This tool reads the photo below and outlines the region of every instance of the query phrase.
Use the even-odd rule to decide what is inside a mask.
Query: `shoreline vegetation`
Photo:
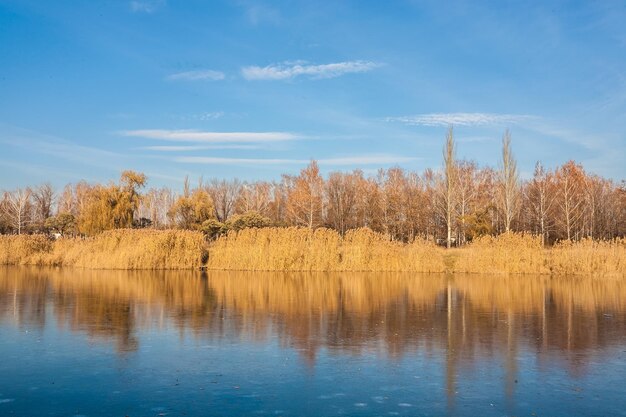
[[[391,167],[366,176],[363,171],[331,172],[324,178],[315,159],[297,175],[283,175],[280,181],[199,180],[194,188],[186,176],[181,192],[166,187],[146,189],[147,175],[130,170],[123,171],[117,183],[91,184],[84,181],[66,185],[59,194],[48,184],[3,192],[0,202],[0,265],[26,265],[128,270],[189,269],[264,271],[467,273],[626,276],[626,180],[618,182],[589,173],[573,160],[551,170],[537,162],[532,178],[521,179],[511,147],[511,135],[507,129],[502,138],[502,156],[497,169],[457,159],[453,126],[449,126],[443,149],[443,164],[439,170],[425,169],[422,173]]]
[[[62,238],[54,240],[45,235],[0,235],[0,264],[83,268],[90,269],[151,270],[175,269],[244,270],[251,271],[388,272],[512,274],[579,275],[610,277],[626,277],[626,238],[600,242],[589,239],[572,242],[561,242],[544,249],[540,236],[515,233],[481,237],[460,248],[446,249],[424,240],[417,240],[407,243],[391,241],[382,234],[364,228],[347,231],[344,236],[331,229],[286,228],[269,227],[235,230],[210,242],[202,232],[185,230],[118,229],[103,232],[88,238]]]

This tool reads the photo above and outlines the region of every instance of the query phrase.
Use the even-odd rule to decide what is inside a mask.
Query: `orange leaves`
[[[291,224],[313,228],[320,226],[323,220],[322,215],[324,187],[324,181],[320,174],[316,161],[311,161],[310,165],[302,170],[298,177],[285,177],[287,185],[287,204],[288,218]]]

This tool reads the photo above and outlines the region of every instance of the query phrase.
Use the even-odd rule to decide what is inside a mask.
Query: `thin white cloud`
[[[131,11],[141,13],[153,13],[166,4],[166,0],[134,0],[130,2],[130,7]]]
[[[370,71],[382,65],[378,63],[367,61],[358,60],[356,61],[350,61],[317,65],[310,65],[303,61],[274,64],[265,67],[253,66],[244,67],[241,71],[243,77],[248,80],[279,80],[292,79],[299,76],[307,76],[314,79],[339,77],[339,76],[350,73],[360,73]]]
[[[214,132],[191,130],[172,130],[150,129],[145,129],[141,130],[131,130],[119,132],[124,136],[178,142],[224,143],[261,143],[285,141],[294,140],[298,138],[295,134],[287,132]]]
[[[258,149],[260,146],[250,145],[217,145],[179,146],[175,146],[165,145],[163,146],[151,146],[141,147],[140,149],[153,151],[166,152],[184,152],[189,151],[208,150],[231,149],[245,150]]]
[[[529,115],[507,114],[481,113],[429,113],[410,116],[389,117],[384,120],[391,122],[400,122],[408,125],[427,126],[447,126],[451,125],[464,126],[504,125],[509,124],[518,124],[536,118],[535,116]]]
[[[333,158],[321,159],[318,161],[320,165],[329,165],[333,166],[350,165],[390,165],[409,162],[419,159],[414,157],[407,157],[395,155],[363,155],[361,156],[352,156]]]
[[[51,160],[61,159],[86,165],[118,169],[117,165],[122,161],[127,160],[127,155],[98,148],[78,144],[58,137],[0,123],[0,144],[24,149],[52,157]]]
[[[169,80],[200,81],[201,80],[217,81],[225,79],[225,75],[222,71],[208,70],[194,70],[190,71],[175,73],[167,76],[168,81]]]
[[[181,163],[200,164],[231,165],[305,165],[309,163],[310,159],[286,159],[264,158],[234,158],[214,157],[192,156],[182,156],[173,159],[177,162]],[[334,166],[382,165],[404,163],[416,160],[417,158],[392,155],[365,155],[363,156],[353,156],[322,159],[317,160],[319,165]]]
[[[296,164],[307,164],[309,160],[281,159],[246,158],[209,157],[195,156],[182,156],[182,157],[173,158],[175,162],[183,163],[198,164],[229,165],[273,165]]]

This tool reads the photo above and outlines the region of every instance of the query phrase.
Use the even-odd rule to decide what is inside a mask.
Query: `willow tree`
[[[502,153],[502,159],[499,174],[498,194],[500,207],[503,215],[505,232],[510,232],[512,221],[519,209],[520,197],[520,191],[519,174],[517,168],[517,163],[513,156],[510,145],[511,137],[508,128],[503,135],[502,144],[503,144]]]
[[[144,174],[131,171],[124,171],[121,176],[119,184],[101,185],[90,187],[85,191],[85,201],[84,206],[79,212],[78,222],[79,232],[91,235],[107,230],[117,228],[129,228],[133,226],[134,214],[138,209],[141,197],[138,190],[145,185],[146,178]]]

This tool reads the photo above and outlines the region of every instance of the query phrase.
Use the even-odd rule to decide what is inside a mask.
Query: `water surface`
[[[532,416],[626,416],[626,285],[622,280],[574,279],[537,277],[435,276],[404,274],[300,274],[88,271],[65,269],[0,268],[0,415],[37,416],[289,415]]]

